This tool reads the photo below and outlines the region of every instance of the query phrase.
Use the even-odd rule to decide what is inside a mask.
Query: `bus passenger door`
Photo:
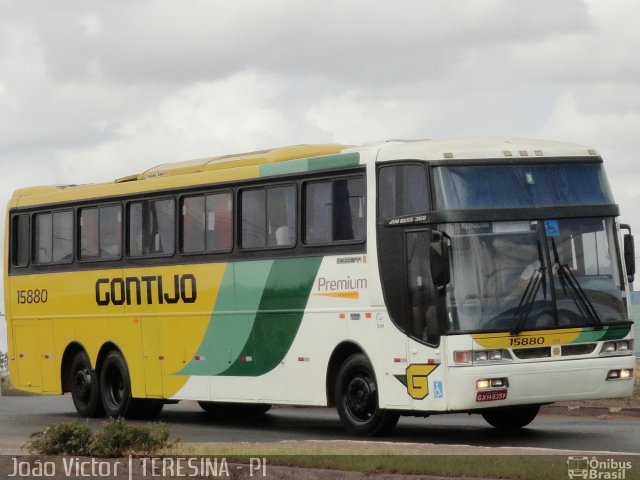
[[[441,233],[436,230],[423,229],[406,232],[405,252],[406,256],[406,307],[407,317],[406,332],[409,338],[407,378],[409,395],[412,397],[415,408],[444,409],[445,404],[438,405],[444,398],[444,369],[439,369],[441,362],[441,325],[445,310],[443,290],[448,280],[447,245]]]

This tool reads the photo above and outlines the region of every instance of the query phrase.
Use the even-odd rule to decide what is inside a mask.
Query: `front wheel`
[[[100,417],[104,416],[104,408],[100,397],[98,379],[96,373],[91,368],[91,364],[88,354],[84,351],[80,351],[73,358],[69,372],[72,398],[75,407],[79,415],[83,417]]]
[[[346,429],[353,434],[365,436],[383,435],[391,431],[398,421],[399,417],[397,413],[379,408],[377,383],[371,365],[364,354],[355,354],[346,359],[340,369],[337,376],[335,401],[340,418]]]
[[[484,419],[491,425],[496,428],[504,430],[516,430],[524,427],[533,421],[539,412],[540,405],[524,405],[526,406],[508,407],[487,411],[481,413]]]

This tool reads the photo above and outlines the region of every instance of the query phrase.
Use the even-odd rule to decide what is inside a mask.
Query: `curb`
[[[557,415],[578,416],[611,417],[633,417],[640,418],[640,407],[609,407],[589,406],[567,405],[558,405],[554,404],[541,407],[541,413]]]

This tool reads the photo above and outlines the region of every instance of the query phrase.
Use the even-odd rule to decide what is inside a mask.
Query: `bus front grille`
[[[525,359],[548,358],[552,356],[552,347],[536,347],[532,348],[525,348],[513,349],[512,351],[516,358],[521,359]],[[561,346],[561,356],[570,356],[587,355],[592,354],[598,345],[594,343],[584,343],[586,344],[565,345]],[[555,350],[554,352],[553,357],[559,356]]]

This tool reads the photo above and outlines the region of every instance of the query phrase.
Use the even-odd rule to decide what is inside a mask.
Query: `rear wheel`
[[[103,362],[100,372],[100,392],[106,415],[110,417],[125,417],[131,400],[131,393],[130,378],[127,365],[121,353],[115,350],[108,353]]]
[[[400,417],[397,413],[379,408],[378,399],[378,389],[373,370],[365,355],[361,354],[354,354],[345,361],[337,374],[335,403],[342,422],[348,431],[353,434],[367,436],[383,435],[391,431]]]
[[[491,425],[496,428],[504,430],[516,430],[524,427],[533,421],[539,412],[540,405],[524,405],[526,406],[510,407],[486,411],[482,413],[483,418]]]
[[[74,356],[69,373],[69,385],[71,385],[71,392],[74,405],[79,415],[83,417],[100,417],[104,416],[104,410],[100,396],[98,380],[96,373],[91,368],[91,364],[88,354],[84,351],[80,351]]]

